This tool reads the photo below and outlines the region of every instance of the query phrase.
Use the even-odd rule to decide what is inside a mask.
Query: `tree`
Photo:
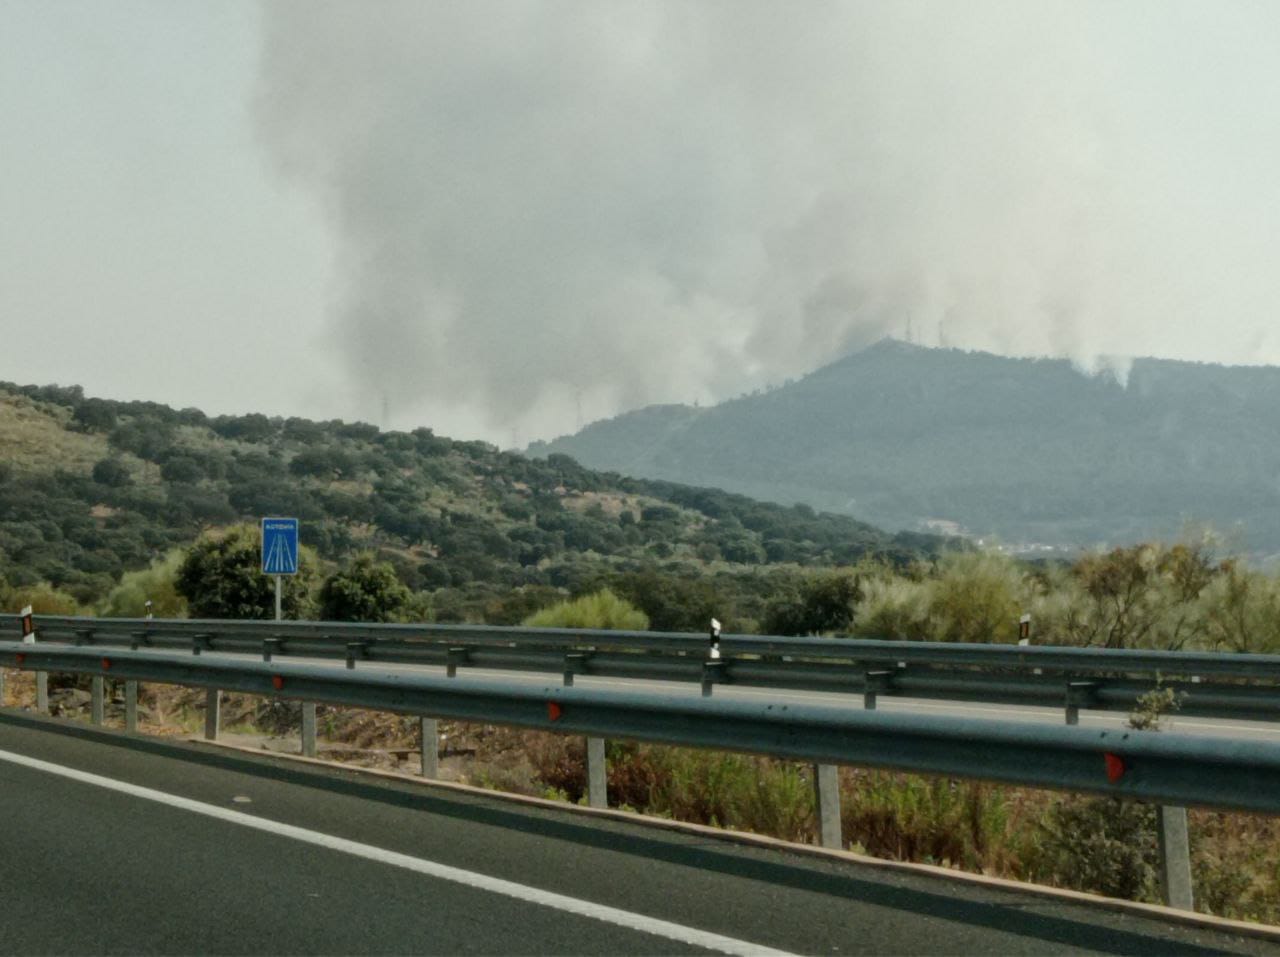
[[[113,404],[100,399],[92,398],[84,401],[77,406],[72,416],[72,420],[83,432],[110,432],[117,425],[117,415]]]
[[[119,488],[128,485],[131,479],[130,471],[127,465],[119,458],[112,457],[103,459],[96,463],[92,471],[93,480],[99,484],[114,488]]]
[[[409,590],[399,580],[391,563],[377,561],[372,553],[366,552],[354,557],[346,566],[326,579],[321,587],[319,595],[320,618],[331,621],[385,622],[399,620],[411,596]]]
[[[178,592],[187,600],[191,616],[197,618],[268,619],[274,617],[274,584],[269,576],[261,573],[260,533],[256,526],[239,524],[220,536],[210,534],[201,538],[187,552],[178,570],[175,584]],[[310,550],[304,547],[299,557],[299,575],[283,577],[282,611],[286,618],[305,617],[311,608],[310,592],[316,576],[315,561]]]
[[[803,635],[847,632],[853,623],[856,607],[862,596],[861,575],[841,572],[814,576],[802,582],[797,589],[772,601],[766,609],[763,627],[767,633],[782,635]]]

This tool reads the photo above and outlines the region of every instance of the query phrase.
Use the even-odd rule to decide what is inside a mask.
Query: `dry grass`
[[[38,402],[21,395],[0,394],[0,445],[5,451],[5,459],[18,469],[25,471],[49,471],[55,468],[88,473],[95,463],[109,454],[106,436],[68,431],[64,426],[70,417],[67,409]]]

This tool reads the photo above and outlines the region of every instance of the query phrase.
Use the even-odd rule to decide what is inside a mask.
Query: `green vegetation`
[[[518,622],[540,607],[607,587],[636,604],[660,627],[703,628],[711,613],[738,629],[757,627],[763,600],[804,566],[832,567],[869,557],[897,566],[938,555],[946,542],[931,536],[891,535],[847,517],[757,502],[721,491],[639,480],[587,470],[565,455],[537,461],[478,442],[456,442],[423,429],[387,433],[367,424],[267,418],[261,415],[210,417],[153,403],[87,399],[79,388],[0,386],[0,440],[8,453],[0,467],[0,584],[19,589],[45,583],[83,607],[126,608],[123,595],[107,600],[128,573],[140,573],[177,548],[230,535],[244,547],[245,572],[252,531],[226,531],[272,514],[298,516],[318,579],[368,552],[370,565],[349,568],[346,583],[328,592],[332,613],[348,617],[430,615],[440,621]],[[247,578],[228,597],[209,594],[191,577],[182,588],[197,615],[261,608]],[[383,588],[367,578],[386,563],[410,597],[384,590],[370,604],[358,595]]]
[[[192,546],[175,572],[174,588],[187,601],[192,618],[273,619],[275,614],[275,584],[270,576],[262,575],[259,530],[253,526],[239,525],[219,534],[205,535]],[[314,558],[305,546],[300,549],[298,575],[282,577],[282,610],[285,618],[307,618],[312,610],[311,587],[316,576]]]
[[[328,621],[385,622],[401,620],[412,607],[412,595],[397,577],[393,566],[388,562],[378,562],[371,552],[362,552],[324,581],[319,592],[319,618]]]
[[[607,589],[548,607],[529,616],[523,624],[533,627],[599,629],[644,631],[648,629],[649,621],[647,615]]]

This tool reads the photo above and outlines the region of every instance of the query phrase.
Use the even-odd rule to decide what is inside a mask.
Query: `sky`
[[[81,385],[91,394],[236,413],[339,417],[519,446],[649,402],[714,402],[801,375],[886,336],[1005,354],[1067,356],[1089,371],[1144,355],[1238,364],[1280,364],[1280,274],[1274,252],[1280,228],[1280,5],[1270,2],[958,0],[859,2],[724,0],[379,1],[0,0],[0,380]]]

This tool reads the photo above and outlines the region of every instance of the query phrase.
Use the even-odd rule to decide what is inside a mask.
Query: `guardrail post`
[[[1161,890],[1165,905],[1184,910],[1193,910],[1193,885],[1190,863],[1190,846],[1186,807],[1158,805],[1157,810],[1157,825]]]
[[[134,680],[125,680],[125,729],[129,732],[136,732],[138,716],[138,682]]]
[[[301,729],[301,754],[306,757],[315,757],[317,752],[316,745],[316,704],[312,702],[302,702]]]
[[[1067,685],[1065,704],[1065,724],[1070,725],[1079,725],[1079,708],[1088,707],[1092,700],[1094,692],[1098,686],[1097,681],[1070,681]]]
[[[437,778],[439,769],[439,751],[438,722],[437,718],[421,717],[420,723],[421,762],[420,769],[421,776],[431,779]]]
[[[815,809],[818,825],[818,836],[821,847],[839,849],[843,847],[838,771],[835,765],[819,764],[814,766]]]
[[[218,736],[220,720],[220,690],[211,688],[206,690],[205,723],[205,730],[204,737],[208,740],[217,740]]]
[[[36,684],[36,710],[41,713],[49,714],[48,683],[48,672],[38,671],[35,678]]]
[[[586,737],[588,789],[588,803],[590,807],[603,808],[608,807],[607,790],[607,771],[604,739],[597,737]]]
[[[711,697],[714,684],[724,683],[726,676],[726,663],[721,660],[709,660],[703,662],[703,667],[701,681],[701,693],[703,697]]]
[[[4,670],[0,667],[0,707],[3,707],[5,694],[5,675]]]
[[[579,652],[567,652],[564,657],[563,674],[563,686],[573,686],[575,674],[586,674],[586,666],[587,654]]]
[[[893,671],[887,670],[869,670],[865,673],[864,686],[864,710],[876,710],[878,694],[888,692],[892,684]]]
[[[98,675],[91,678],[91,722],[95,725],[103,725],[105,718],[105,680],[103,676]]]
[[[362,640],[357,641],[351,641],[346,643],[346,668],[353,671],[357,659],[363,659],[367,657],[367,642]]]

